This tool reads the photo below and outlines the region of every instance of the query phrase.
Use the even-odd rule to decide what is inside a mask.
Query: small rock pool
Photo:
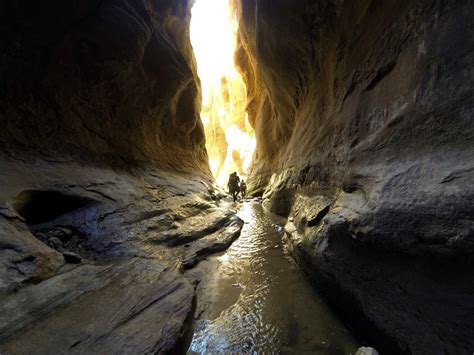
[[[187,354],[202,353],[304,353],[327,354],[354,354],[360,344],[346,327],[334,314],[316,292],[289,256],[285,253],[282,241],[281,219],[265,211],[258,202],[246,202],[241,205],[238,215],[246,222],[241,235],[226,252],[210,257],[188,272],[188,277],[200,281],[197,287],[197,302],[193,330],[193,336]]]

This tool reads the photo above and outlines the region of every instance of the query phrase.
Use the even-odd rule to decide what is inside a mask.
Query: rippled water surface
[[[313,289],[297,267],[284,252],[281,240],[282,235],[276,217],[264,211],[259,203],[247,202],[241,205],[239,215],[246,223],[239,238],[224,254],[210,258],[201,264],[193,273],[199,273],[198,300],[193,338],[188,353],[233,353],[272,352],[334,354],[354,354],[359,344]]]

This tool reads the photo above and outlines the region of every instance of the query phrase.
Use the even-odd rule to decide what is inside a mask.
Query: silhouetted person
[[[230,174],[229,178],[228,183],[229,194],[231,194],[233,198],[233,201],[236,202],[238,195],[240,191],[239,185],[240,181],[240,179],[237,175],[237,172],[233,172],[235,173]]]
[[[245,198],[246,192],[247,192],[247,188],[246,184],[244,180],[243,179],[240,183],[240,189],[241,197],[244,198]]]

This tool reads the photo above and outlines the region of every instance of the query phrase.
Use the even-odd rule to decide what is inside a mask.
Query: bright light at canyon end
[[[249,167],[256,144],[253,130],[248,121],[246,110],[247,95],[244,81],[236,69],[234,63],[234,54],[236,46],[236,36],[238,25],[230,10],[228,0],[196,0],[192,10],[191,29],[191,40],[197,62],[198,74],[201,80],[203,104],[201,114],[201,118],[205,128],[207,149],[212,172],[220,185],[225,185],[229,174],[234,171],[245,178]]]

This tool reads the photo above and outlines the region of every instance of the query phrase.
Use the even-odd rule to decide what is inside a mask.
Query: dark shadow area
[[[330,206],[327,206],[317,214],[315,218],[307,222],[307,226],[310,227],[312,227],[317,226],[328,213],[330,209]]]
[[[89,206],[97,202],[95,200],[84,197],[69,195],[58,191],[26,190],[18,194],[15,199],[13,206],[18,214],[25,219],[26,223],[32,225],[51,221],[62,215],[84,207]]]

